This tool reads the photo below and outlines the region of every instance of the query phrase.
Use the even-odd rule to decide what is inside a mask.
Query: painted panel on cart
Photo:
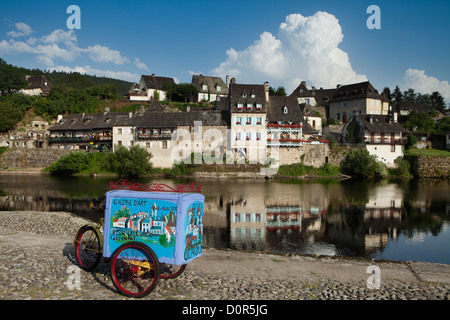
[[[185,217],[185,224],[186,228],[185,233],[185,244],[184,259],[188,261],[202,254],[203,227],[203,213],[204,205],[202,201],[193,201],[187,209],[187,213]]]
[[[174,254],[176,226],[177,204],[169,201],[161,200],[126,198],[113,198],[111,202],[110,217],[110,225],[109,240],[110,252],[113,252],[122,244],[129,241],[137,241],[142,242],[150,246],[158,257],[167,257],[172,258]]]

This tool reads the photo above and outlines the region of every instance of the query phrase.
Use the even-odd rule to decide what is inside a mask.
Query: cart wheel
[[[160,277],[163,279],[173,279],[179,277],[185,270],[187,265],[186,264],[182,265],[178,265],[164,264],[162,263],[160,266],[161,274],[160,272]]]
[[[122,245],[115,251],[111,257],[110,269],[112,282],[118,291],[126,296],[131,297],[140,298],[149,294],[156,286],[158,282],[160,274],[159,266],[159,262],[153,250],[143,243],[131,241]]]
[[[79,265],[82,269],[86,271],[90,271],[94,269],[98,264],[101,258],[102,254],[102,249],[99,238],[98,234],[92,226],[84,226],[79,229],[75,238],[75,243],[76,259]]]

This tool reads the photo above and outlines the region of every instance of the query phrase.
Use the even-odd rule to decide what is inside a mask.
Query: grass
[[[416,156],[450,156],[450,152],[445,150],[431,149],[417,149],[413,148],[415,149],[406,149],[404,152],[405,155]]]

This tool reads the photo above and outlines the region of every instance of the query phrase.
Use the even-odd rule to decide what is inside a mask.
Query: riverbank
[[[381,272],[380,289],[368,289],[367,280],[371,275],[366,271],[372,264],[371,260],[325,257],[297,256],[288,256],[241,252],[229,250],[215,250],[206,248],[202,256],[189,264],[185,273],[177,279],[160,281],[157,288],[145,299],[154,300],[340,300],[450,300],[450,265],[414,262],[375,261]],[[69,267],[76,265],[72,240],[79,227],[88,221],[65,212],[1,211],[0,218],[0,299],[5,300],[15,299],[40,300],[115,300],[128,299],[116,292],[109,277],[108,264],[103,261],[93,272],[81,271],[80,290],[75,289],[71,290],[67,285]]]

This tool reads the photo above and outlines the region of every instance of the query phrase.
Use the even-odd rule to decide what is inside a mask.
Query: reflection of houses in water
[[[396,240],[397,238],[398,230],[401,229],[403,212],[402,207],[403,194],[397,185],[390,184],[382,187],[376,188],[373,194],[369,195],[369,200],[364,209],[364,246],[366,254],[370,254],[385,247],[389,241]]]
[[[253,193],[232,203],[230,207],[230,241],[233,248],[241,250],[264,250],[269,247],[281,251],[285,250],[289,251],[291,247],[299,247],[306,242],[310,242],[314,243],[316,237],[324,232],[321,222],[321,214],[326,213],[328,211],[315,206],[303,209],[301,205],[304,201],[301,197],[286,196],[282,197],[268,196],[261,193]]]

